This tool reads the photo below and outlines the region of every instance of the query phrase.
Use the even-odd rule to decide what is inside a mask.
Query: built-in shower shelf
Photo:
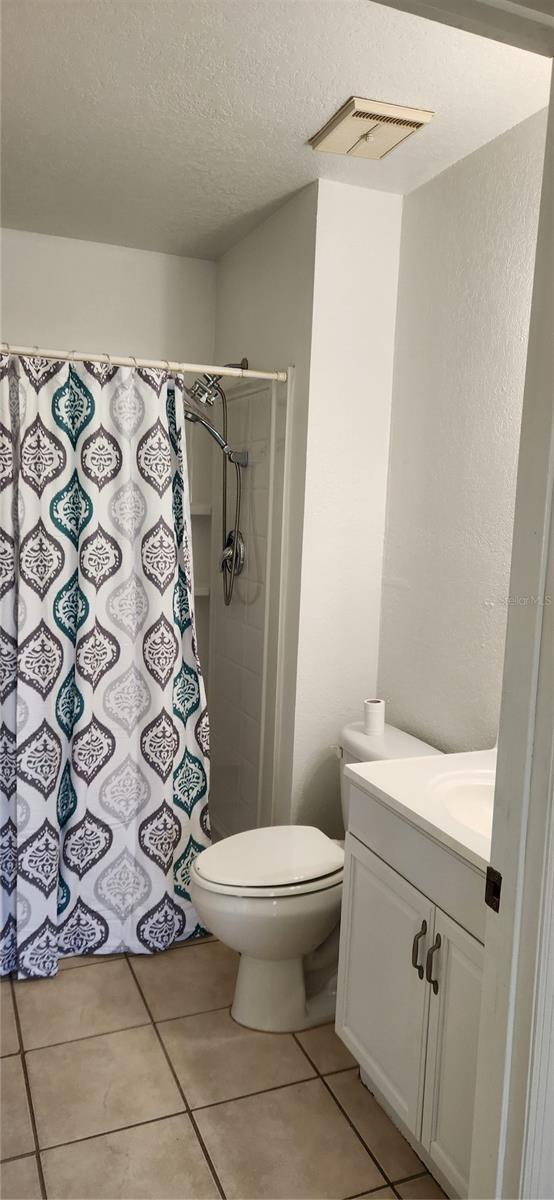
[[[194,595],[198,597],[208,597],[210,593],[210,588],[208,584],[199,584],[194,586]]]
[[[204,517],[210,517],[212,513],[212,509],[211,505],[202,503],[196,503],[191,505],[191,516]]]

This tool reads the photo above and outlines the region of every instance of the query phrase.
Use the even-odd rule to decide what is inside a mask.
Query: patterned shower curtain
[[[166,372],[15,357],[0,355],[0,724],[0,974],[16,970],[20,978],[54,975],[59,955],[156,951],[203,933],[190,902],[189,879],[193,857],[208,843],[209,728],[204,686],[196,648],[189,497],[182,405]]]

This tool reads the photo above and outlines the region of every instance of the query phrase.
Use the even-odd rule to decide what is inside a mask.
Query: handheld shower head
[[[222,476],[222,540],[223,552],[220,565],[223,573],[223,592],[225,605],[229,605],[232,599],[235,577],[242,571],[244,563],[244,544],[240,531],[241,493],[242,489],[240,468],[248,464],[248,452],[232,450],[228,443],[228,409],[226,393],[221,386],[222,374],[205,373],[184,390],[191,403],[196,402],[192,408],[185,408],[185,419],[192,422],[197,422],[207,430],[219,446],[223,453]],[[227,462],[234,464],[236,473],[236,495],[234,528],[229,534],[227,528]],[[221,402],[221,431],[199,412],[199,407],[208,405],[212,408],[216,399]],[[248,371],[248,359],[243,358],[240,363],[227,363],[226,366],[243,371]]]

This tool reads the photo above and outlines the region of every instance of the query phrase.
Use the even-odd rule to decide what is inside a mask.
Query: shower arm
[[[241,467],[246,467],[248,464],[248,452],[234,450],[229,446],[216,428],[208,421],[197,412],[184,406],[184,415],[185,419],[193,423],[199,423],[212,437],[216,442],[229,461]]]

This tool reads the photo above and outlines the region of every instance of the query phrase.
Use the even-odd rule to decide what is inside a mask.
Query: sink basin
[[[490,838],[492,831],[495,773],[492,769],[480,769],[446,773],[430,784],[429,792],[442,802],[446,810],[452,818],[468,829],[476,831],[481,835]]]
[[[355,784],[457,852],[481,870],[485,870],[490,858],[496,764],[496,749],[486,751],[468,752],[349,765],[345,767],[346,776]]]

